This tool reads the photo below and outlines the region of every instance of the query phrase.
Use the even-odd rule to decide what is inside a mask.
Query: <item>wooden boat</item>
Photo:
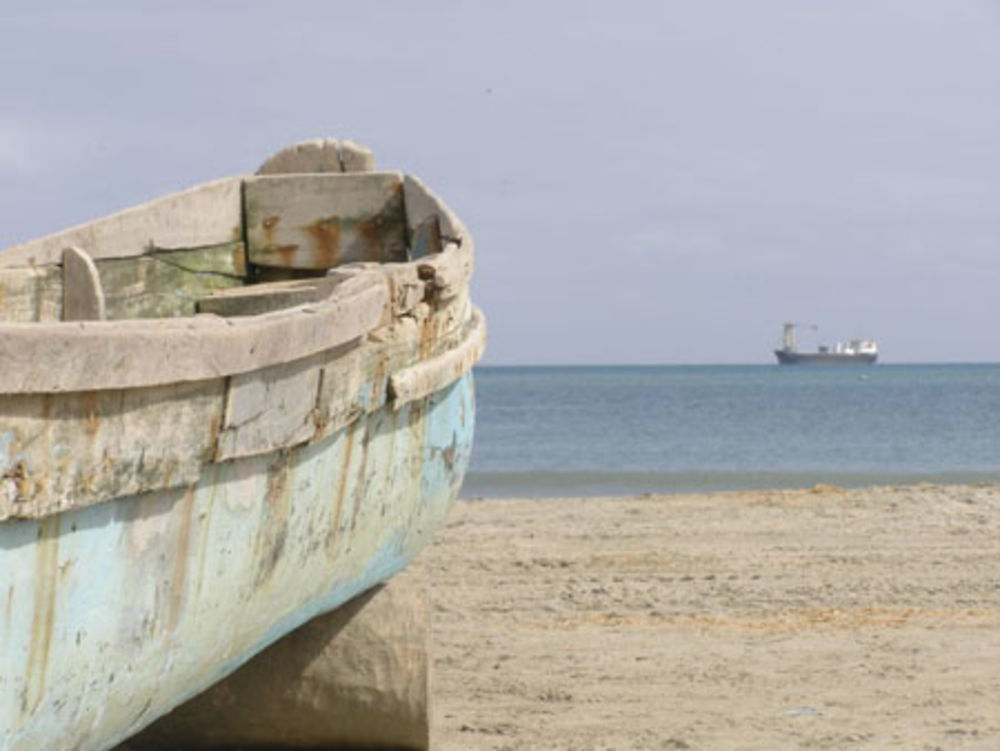
[[[258,651],[315,615],[334,608],[399,571],[434,533],[456,497],[471,449],[474,409],[471,369],[485,346],[484,318],[468,299],[473,241],[453,212],[417,178],[396,172],[375,172],[370,150],[350,142],[319,140],[292,146],[270,157],[256,174],[219,179],[0,253],[0,749],[107,749],[229,673]]]

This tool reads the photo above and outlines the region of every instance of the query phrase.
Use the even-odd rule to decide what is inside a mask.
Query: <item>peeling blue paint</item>
[[[0,434],[0,467],[6,468],[8,465],[8,459],[7,454],[11,445],[15,438],[14,432],[9,430]]]
[[[57,747],[96,751],[121,741],[177,704],[209,686],[287,632],[320,613],[329,611],[401,570],[428,540],[451,506],[468,461],[473,435],[473,384],[469,373],[448,387],[395,413],[385,406],[324,439],[284,452],[209,465],[193,488],[152,492],[60,514],[58,532],[45,554],[37,542],[47,520],[7,522],[0,526],[0,625],[0,748],[18,751]],[[39,697],[33,712],[24,697]],[[0,434],[0,448],[10,443]]]

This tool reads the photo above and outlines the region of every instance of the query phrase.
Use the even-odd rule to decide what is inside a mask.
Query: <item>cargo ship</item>
[[[832,348],[820,344],[815,352],[801,352],[798,348],[795,331],[798,324],[789,322],[784,324],[781,348],[774,351],[779,363],[785,365],[816,364],[820,365],[863,364],[870,365],[876,362],[878,355],[877,343],[873,340],[855,338],[846,343],[838,342]]]

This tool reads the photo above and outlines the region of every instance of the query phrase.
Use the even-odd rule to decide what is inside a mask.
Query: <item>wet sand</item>
[[[1000,486],[916,486],[841,491],[835,488],[638,498],[468,501],[457,504],[446,527],[415,565],[431,580],[435,647],[435,748],[450,750],[521,749],[1000,749]]]

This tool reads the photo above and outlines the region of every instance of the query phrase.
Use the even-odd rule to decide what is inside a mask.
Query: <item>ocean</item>
[[[717,366],[481,367],[476,369],[477,419],[475,446],[461,497],[544,497],[692,492],[735,489],[809,487],[818,484],[849,486],[927,482],[1000,482],[1000,364],[880,365],[783,367],[775,365]]]

